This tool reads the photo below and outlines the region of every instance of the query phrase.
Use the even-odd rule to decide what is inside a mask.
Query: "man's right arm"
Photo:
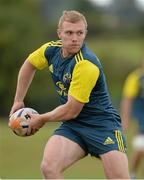
[[[23,102],[28,89],[33,79],[34,75],[36,71],[36,69],[27,59],[22,66],[19,72],[18,77],[16,92],[14,100],[14,103],[11,110],[10,115],[14,113],[17,110],[23,107],[24,107],[24,102]]]
[[[131,116],[132,106],[133,102],[133,98],[129,98],[125,97],[122,99],[121,106],[121,115],[122,123],[122,127],[124,131],[125,133],[129,125],[129,123]]]

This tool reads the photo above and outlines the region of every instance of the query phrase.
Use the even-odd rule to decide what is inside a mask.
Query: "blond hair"
[[[71,22],[71,23],[75,23],[79,21],[83,21],[85,25],[85,26],[87,30],[87,22],[85,17],[84,16],[84,15],[77,11],[73,10],[69,11],[63,11],[63,15],[60,17],[58,25],[58,29],[60,29],[61,28],[64,21]]]

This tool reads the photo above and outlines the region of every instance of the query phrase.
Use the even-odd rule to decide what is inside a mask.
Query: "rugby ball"
[[[9,126],[16,135],[21,136],[28,136],[27,133],[27,131],[29,127],[30,116],[26,113],[37,114],[39,113],[35,110],[31,108],[27,107],[26,108],[22,108],[18,110],[10,116],[9,122]]]

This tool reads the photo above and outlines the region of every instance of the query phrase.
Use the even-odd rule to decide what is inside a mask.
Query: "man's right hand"
[[[25,106],[23,101],[21,102],[14,102],[14,103],[11,109],[9,116],[10,116],[19,109],[26,107]]]

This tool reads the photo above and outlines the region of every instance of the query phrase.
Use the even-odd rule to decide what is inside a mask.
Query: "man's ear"
[[[57,29],[57,34],[59,38],[60,40],[61,38],[61,36],[60,29]]]
[[[88,34],[88,30],[86,30],[86,36]]]

